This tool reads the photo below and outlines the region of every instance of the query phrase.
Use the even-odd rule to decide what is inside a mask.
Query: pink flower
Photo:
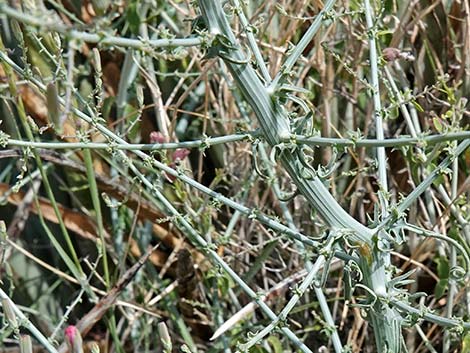
[[[83,347],[82,338],[80,333],[78,329],[74,325],[70,325],[65,329],[65,333],[66,343],[69,349],[69,353],[83,353]]]
[[[152,131],[149,136],[150,140],[150,143],[154,143],[153,144],[157,143],[161,144],[167,142],[167,139],[165,135],[158,131]]]
[[[179,148],[175,150],[172,156],[172,160],[176,163],[181,161],[185,159],[190,153],[190,152],[188,149],[184,148]]]
[[[75,326],[71,325],[65,329],[65,335],[68,340],[72,343],[73,343],[76,331],[77,330]]]
[[[388,48],[384,48],[382,52],[383,58],[388,62],[394,61],[398,58],[399,58],[401,52],[399,49],[391,47],[386,47]]]

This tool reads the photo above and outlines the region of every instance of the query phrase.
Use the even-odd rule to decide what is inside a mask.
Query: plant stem
[[[234,35],[219,3],[212,0],[199,1],[204,17],[209,27],[211,33],[222,33],[230,42],[229,52],[232,59],[225,61],[244,97],[248,102],[257,117],[267,142],[272,146],[277,146],[284,140],[290,137],[289,121],[284,110],[276,101],[275,97],[271,96],[268,89],[262,84],[250,64],[244,61],[244,55],[237,43]],[[358,222],[342,209],[336,200],[331,195],[321,179],[317,177],[307,178],[303,177],[301,168],[296,152],[286,148],[280,154],[279,158],[298,189],[313,207],[332,228],[347,229],[351,231],[352,238],[360,242],[370,242],[372,235],[370,230]]]
[[[0,299],[7,300],[10,304],[13,310],[16,315],[20,320],[21,325],[25,327],[47,350],[50,353],[58,353],[57,349],[53,346],[43,334],[35,327],[8,296],[3,290],[4,289],[0,288]]]
[[[260,51],[255,38],[253,34],[253,29],[247,19],[245,15],[242,7],[239,0],[231,0],[235,8],[239,18],[247,37],[250,48],[254,55],[257,64],[266,83],[266,84],[270,84],[271,78],[265,62]]]
[[[341,353],[343,350],[342,344],[331,313],[324,294],[322,288],[314,286],[315,293],[325,320],[329,327],[332,331],[331,338],[336,353]],[[282,193],[273,168],[269,167],[265,169],[269,178],[273,181],[272,186],[274,193],[278,199],[284,217],[290,229],[294,231],[298,231],[291,213],[286,202],[281,200]],[[296,246],[306,259],[305,264],[306,270],[310,272],[314,270],[316,265],[311,262],[308,258],[304,244],[298,241],[295,241]],[[241,98],[236,90],[232,90],[235,100],[242,115],[247,123],[250,123],[250,118],[242,102]],[[267,166],[273,165],[269,158],[264,143],[259,143],[259,154],[263,163]],[[230,88],[234,83],[222,71],[222,74],[228,83]],[[283,310],[284,318],[288,315],[293,306],[286,310],[287,305]],[[324,255],[320,255],[317,259],[316,263],[325,261]]]
[[[78,31],[50,19],[39,18],[17,10],[1,2],[0,7],[0,12],[9,17],[25,24],[39,28],[43,31],[54,31],[65,35],[71,39],[81,40],[85,42],[109,46],[115,46],[135,49],[145,51],[151,51],[156,48],[160,48],[184,46],[199,46],[203,40],[199,37],[164,39],[143,40],[118,37],[106,34],[107,33],[94,34],[82,31]]]
[[[377,139],[382,141],[384,138],[384,131],[382,115],[383,114],[382,109],[380,96],[379,81],[378,62],[379,58],[377,52],[375,33],[375,27],[372,18],[373,15],[369,0],[365,0],[365,14],[367,26],[367,30],[369,35],[369,56],[371,75],[371,84],[373,92],[374,111]],[[386,218],[387,212],[387,206],[388,202],[383,193],[388,193],[387,168],[385,149],[382,147],[377,147],[378,170],[380,187],[384,192],[379,192],[379,198],[381,202],[381,208],[382,216]]]
[[[202,248],[207,255],[215,262],[223,268],[227,273],[247,294],[251,299],[255,301],[267,316],[272,320],[277,320],[277,316],[262,300],[227,264],[217,253],[217,252],[211,249],[206,241],[190,224],[185,218],[181,216],[171,203],[164,197],[158,189],[154,187],[152,183],[131,163],[129,165],[130,169],[134,172],[145,185],[151,189],[157,198],[163,205],[171,216],[176,217],[175,222],[178,227],[185,230],[185,234],[189,236],[192,242]],[[313,353],[288,327],[282,327],[281,329],[286,335],[302,352],[309,353]]]
[[[261,213],[253,209],[241,205],[201,184],[191,178],[160,162],[152,158],[140,150],[133,150],[133,153],[145,161],[149,161],[155,167],[164,172],[177,178],[208,195],[228,206],[239,211],[245,215],[257,220],[271,228],[281,233],[298,240],[310,246],[316,247],[319,243],[311,237],[298,232],[293,231],[288,227]],[[129,145],[126,141],[102,125],[97,123],[93,118],[87,115],[80,110],[72,107],[72,112],[85,121],[93,126],[105,136],[111,140],[113,144]],[[12,67],[19,75],[24,75],[24,71],[0,51],[0,59]],[[35,78],[31,77],[30,81],[43,91],[45,90],[45,86]],[[64,104],[63,100],[59,98],[59,103]],[[126,157],[123,153],[121,156]],[[119,153],[123,152],[118,150]]]
[[[53,193],[49,179],[45,170],[41,159],[38,153],[33,150],[33,155],[42,178],[44,188],[51,203],[51,205],[58,220],[59,225],[72,258],[73,262],[68,262],[64,260],[78,280],[84,280],[84,273],[66,226]],[[16,106],[23,128],[29,141],[34,141],[34,137],[30,126],[27,120],[27,116],[21,95],[19,95],[15,82],[14,83],[15,78],[12,68],[5,61],[2,66],[8,78],[10,93],[16,100],[17,105]],[[5,48],[0,37],[0,55],[4,55]]]
[[[50,149],[82,149],[110,150],[108,149],[151,151],[176,149],[181,148],[204,148],[205,143],[209,146],[243,141],[262,137],[261,132],[256,131],[220,136],[211,136],[206,138],[189,141],[148,144],[134,144],[128,143],[124,144],[116,143],[111,144],[104,143],[82,142],[45,142],[27,141],[8,138],[1,142],[1,145],[7,147],[26,147]],[[390,138],[382,140],[374,139],[356,139],[335,138],[316,136],[309,137],[301,135],[297,135],[293,134],[286,138],[281,138],[282,143],[291,143],[299,145],[303,145],[323,147],[337,147],[372,148],[381,147],[392,148],[409,146],[432,145],[447,142],[470,139],[470,131],[462,131],[458,132],[451,132],[443,134],[430,135],[418,137],[408,137]]]
[[[416,315],[430,322],[437,324],[442,327],[453,328],[453,327],[466,329],[466,330],[470,329],[470,322],[464,322],[458,319],[449,318],[430,313],[425,310],[422,310],[415,308],[408,304],[398,300],[392,299],[391,298],[390,303],[401,311],[405,313]]]
[[[401,325],[402,319],[395,309],[390,308],[379,301],[377,301],[370,312],[370,319],[374,332],[378,352],[383,352],[398,353],[402,352],[403,345],[402,340]],[[361,266],[364,276],[365,282],[376,294],[387,296],[391,294],[389,289],[386,284],[391,278],[388,269],[391,263],[389,250],[390,244],[385,238],[384,230],[378,233],[378,239],[372,250],[372,263],[361,257]],[[376,41],[376,29],[372,19],[373,13],[369,0],[364,0],[365,13],[369,42],[369,60],[372,91],[374,107],[374,114],[377,139],[384,140],[384,129],[382,115],[383,115],[380,95],[377,46]],[[385,147],[377,147],[377,155],[379,188],[378,197],[379,195],[380,219],[388,217],[388,188],[387,165],[385,151]],[[376,269],[368,274],[370,266]]]
[[[284,76],[289,74],[295,64],[313,38],[317,32],[321,25],[325,15],[332,9],[334,4],[335,4],[336,0],[327,0],[323,8],[317,15],[308,30],[297,44],[292,52],[286,60],[273,80],[271,84],[272,89],[275,89],[279,84]]]

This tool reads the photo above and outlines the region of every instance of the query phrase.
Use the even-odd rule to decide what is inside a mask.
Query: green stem
[[[48,176],[45,170],[41,159],[38,153],[33,149],[32,153],[36,161],[38,170],[39,170],[43,181],[43,185],[58,221],[62,233],[66,242],[75,266],[74,272],[80,275],[80,277],[76,279],[81,281],[84,273],[81,266],[70,236],[64,222],[50,184]],[[10,93],[16,100],[16,108],[26,135],[29,141],[34,141],[34,137],[27,120],[27,116],[21,95],[19,93],[16,87],[14,75],[11,67],[4,61],[3,67],[8,78]],[[4,56],[5,48],[0,38],[0,53]]]
[[[153,166],[164,172],[177,178],[226,205],[236,210],[238,210],[243,214],[257,220],[271,228],[294,239],[295,239],[315,248],[319,245],[317,241],[299,232],[295,232],[288,227],[263,214],[245,206],[241,205],[201,184],[191,178],[160,162],[152,158],[140,150],[133,150],[133,153],[145,161],[151,162]],[[124,145],[128,144],[127,142],[101,124],[97,124],[95,120],[78,109],[72,107],[72,112],[80,118],[93,126],[105,136],[109,138],[113,144],[120,144]],[[0,59],[9,65],[18,73],[24,76],[24,71],[2,52],[0,50]],[[35,84],[38,88],[44,91],[46,86],[31,76],[30,81]],[[63,105],[64,101],[59,97],[59,103]],[[124,158],[125,156],[122,151],[118,151]]]
[[[35,327],[21,311],[16,305],[8,296],[3,290],[4,289],[0,288],[0,298],[8,301],[13,310],[16,315],[20,320],[22,326],[23,326],[46,348],[49,353],[58,353],[57,349],[53,346],[43,334]]]
[[[98,244],[99,252],[102,253],[102,259],[104,278],[108,289],[110,288],[111,284],[108,266],[107,254],[106,245],[106,241],[104,235],[105,231],[104,230],[103,219],[100,202],[97,184],[96,181],[91,152],[89,149],[85,149],[83,153],[85,164],[87,177],[90,190],[90,194],[95,212],[95,216],[98,227],[98,233],[100,241],[100,244]]]
[[[7,147],[26,147],[50,149],[88,149],[107,150],[111,149],[124,150],[132,150],[151,151],[184,148],[203,148],[207,145],[209,146],[242,141],[262,137],[260,131],[253,131],[244,133],[209,137],[190,141],[149,144],[134,144],[128,143],[124,144],[116,143],[112,144],[87,142],[46,142],[26,141],[8,138],[1,141],[0,145]],[[431,145],[448,142],[465,140],[470,139],[470,131],[462,131],[431,135],[424,135],[420,137],[408,137],[390,138],[381,140],[375,139],[357,139],[334,138],[315,136],[308,137],[306,136],[293,134],[287,138],[281,138],[282,143],[291,143],[299,145],[303,145],[323,147],[333,147],[374,148],[380,147],[393,148],[411,146]]]
[[[380,94],[379,81],[378,62],[379,58],[377,53],[377,49],[375,31],[375,27],[372,18],[373,15],[369,0],[365,0],[365,14],[367,25],[367,29],[369,37],[369,56],[371,75],[371,84],[373,92],[374,114],[376,128],[377,140],[384,140],[384,131],[382,115],[383,114],[382,110]],[[383,147],[377,147],[378,170],[380,186],[384,192],[379,192],[379,198],[381,202],[381,209],[383,218],[387,215],[387,209],[388,201],[383,194],[388,192],[387,169],[385,150]]]
[[[256,115],[267,142],[272,146],[279,145],[284,140],[290,138],[289,120],[284,109],[280,106],[275,97],[270,95],[269,91],[261,82],[250,64],[243,61],[244,54],[237,44],[235,37],[219,3],[213,0],[199,1],[202,13],[209,27],[210,32],[224,35],[230,44],[227,48],[228,54],[233,60],[225,60],[225,63],[230,70],[238,87]],[[341,228],[351,230],[352,238],[360,242],[370,242],[372,237],[371,231],[353,218],[345,211],[341,207],[325,186],[320,178],[316,177],[309,179],[303,177],[296,151],[292,151],[287,148],[282,151],[280,158],[282,163],[300,192],[309,202],[312,206],[332,228]]]
[[[256,62],[267,85],[271,82],[271,78],[265,62],[260,51],[258,46],[256,42],[255,36],[253,34],[253,29],[247,19],[245,15],[242,7],[239,0],[231,0],[235,8],[241,23],[243,27],[247,37],[250,48],[255,56]]]
[[[370,318],[373,328],[378,351],[383,352],[398,353],[402,352],[403,345],[402,340],[401,325],[402,319],[395,309],[390,308],[378,300],[370,312]],[[376,243],[372,250],[372,262],[370,263],[361,258],[360,266],[364,275],[365,283],[377,294],[387,296],[391,294],[389,289],[386,284],[390,279],[390,273],[387,269],[391,264],[390,253],[386,250],[382,250],[382,248],[389,249],[390,246],[388,241],[383,238],[384,231],[378,232],[378,240],[382,245],[380,248]],[[365,13],[369,42],[369,60],[374,109],[374,117],[376,129],[377,139],[384,140],[384,129],[382,116],[383,114],[380,95],[378,63],[379,59],[377,51],[376,36],[376,28],[372,19],[373,13],[369,0],[364,0]],[[380,189],[378,193],[380,210],[381,210],[380,219],[388,217],[388,187],[387,162],[384,147],[377,147],[377,157],[379,185]]]
[[[227,264],[209,245],[206,241],[190,224],[185,218],[181,216],[175,208],[149,180],[129,161],[129,167],[145,185],[151,189],[158,200],[164,207],[171,216],[175,217],[175,222],[178,227],[185,230],[185,234],[187,234],[192,242],[202,248],[205,253],[215,262],[223,268],[227,273],[247,294],[251,299],[255,301],[267,316],[272,320],[277,320],[277,316],[262,300]],[[292,342],[304,353],[313,353],[288,327],[282,327],[281,329]]]
[[[442,327],[453,328],[462,328],[468,330],[470,329],[470,322],[463,322],[462,320],[444,317],[434,314],[422,309],[417,309],[406,303],[395,299],[391,299],[390,304],[405,313],[412,314],[422,318],[428,321],[436,324]]]
[[[50,19],[39,18],[17,10],[1,2],[0,7],[0,12],[8,17],[16,20],[22,23],[39,28],[43,31],[54,31],[65,35],[70,39],[74,39],[81,40],[88,43],[94,43],[109,46],[115,46],[135,49],[149,52],[156,48],[174,47],[183,46],[196,46],[201,45],[203,41],[200,37],[165,39],[142,40],[119,37],[109,35],[105,33],[95,34],[82,31],[78,31]]]
[[[311,25],[307,31],[296,45],[294,49],[285,62],[273,80],[271,86],[273,89],[277,87],[284,76],[288,75],[297,61],[311,41],[319,29],[325,16],[331,11],[336,0],[327,0],[323,8],[317,15]]]

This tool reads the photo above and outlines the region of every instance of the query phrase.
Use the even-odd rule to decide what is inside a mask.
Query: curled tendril
[[[241,65],[245,65],[250,63],[252,58],[252,54],[250,49],[245,45],[245,48],[249,54],[250,55],[244,54],[241,49],[233,46],[227,47],[230,50],[238,49],[239,52],[243,53],[243,54],[244,58],[240,59],[236,59],[231,56],[229,51],[219,50],[218,54],[222,59],[226,60],[231,63]],[[222,47],[226,47],[225,45],[221,43]]]
[[[357,283],[353,288],[353,292],[356,288],[360,288],[364,290],[369,294],[371,298],[370,302],[363,303],[359,303],[351,304],[351,306],[356,306],[360,308],[368,309],[372,309],[373,307],[376,303],[378,299],[378,297],[373,290],[363,284]]]
[[[233,64],[244,65],[248,64],[251,60],[251,57],[248,57],[248,56],[243,59],[241,59],[239,60],[232,57],[228,54],[222,51],[219,51],[218,55],[223,59]]]
[[[277,157],[278,151],[282,152],[283,148],[282,149],[281,145],[275,145],[271,150],[269,157],[270,160],[274,165],[277,164]]]
[[[260,177],[260,178],[265,180],[270,178],[261,170],[261,169],[258,163],[258,157],[257,159],[258,151],[258,142],[256,142],[252,144],[252,152],[253,156],[252,160],[253,168],[255,171]]]
[[[394,291],[399,291],[403,290],[399,288],[415,282],[415,280],[409,279],[417,270],[413,269],[401,275],[397,276],[391,280],[390,281],[387,285],[388,287]]]
[[[332,155],[329,162],[326,166],[320,166],[318,169],[318,176],[325,179],[332,175],[335,170],[336,170],[337,166],[336,162],[337,160],[338,152],[336,148],[332,148]]]
[[[359,282],[363,281],[364,276],[362,271],[357,263],[353,261],[351,261],[349,267],[356,273],[358,277],[357,279]]]
[[[281,154],[284,150],[288,149],[292,152],[296,151],[298,147],[296,144],[286,143],[282,143],[275,145],[272,149],[269,157],[271,162],[276,166],[277,162],[278,154]]]
[[[213,44],[222,46],[224,48],[230,50],[236,50],[237,48],[237,46],[232,43],[230,39],[226,35],[219,33],[218,32],[215,36],[213,43]]]
[[[297,103],[304,111],[307,114],[311,113],[311,110],[307,105],[304,100],[301,99],[292,94],[286,94],[286,97],[295,103]]]
[[[299,190],[297,189],[293,190],[295,191],[287,192],[282,192],[282,190],[278,196],[278,200],[282,202],[288,202],[293,199],[300,194]]]
[[[343,239],[346,246],[346,248],[351,249],[358,249],[360,246],[360,244],[356,243],[351,243],[351,242],[348,236],[344,236],[344,238]]]
[[[306,166],[299,161],[296,161],[295,164],[300,176],[304,179],[313,179],[315,176],[316,178],[316,171],[306,167],[304,167]]]
[[[409,301],[416,301],[423,297],[427,297],[429,295],[425,292],[414,292],[416,293],[408,294],[407,297]]]
[[[390,251],[390,247],[389,243],[394,240],[385,232],[382,232],[381,231],[380,236],[377,240],[376,245],[377,243],[377,249],[382,252],[388,252]]]
[[[298,118],[293,121],[291,127],[294,132],[299,135],[303,134],[307,136],[309,136],[313,135],[313,125],[312,121],[313,113],[314,112],[310,111],[304,116],[302,116]]]
[[[299,171],[303,178],[307,179],[311,179],[317,176],[317,171],[309,164],[313,162],[313,157],[308,155],[306,152],[313,152],[313,151],[310,147],[303,145],[302,145],[298,151],[297,153],[298,161],[297,166]]]
[[[252,162],[253,164],[253,168],[255,171],[260,177],[261,178],[266,180],[271,178],[263,172],[258,163],[258,157],[257,159],[258,151],[258,142],[252,144],[252,151],[253,157]],[[286,192],[284,192],[280,190],[280,192],[278,196],[279,201],[283,202],[287,202],[291,200],[299,194],[299,192],[296,188],[294,191]],[[273,157],[271,154],[270,158],[270,162],[269,160],[268,163],[271,162],[275,165],[275,156]],[[273,151],[275,150],[273,147]],[[274,158],[274,162],[273,161]]]
[[[446,242],[451,246],[454,246],[456,250],[460,252],[463,257],[465,262],[465,266],[464,270],[465,272],[465,276],[469,276],[470,264],[470,259],[469,255],[463,246],[453,239],[449,237],[432,231],[426,230],[416,226],[407,223],[403,223],[402,227],[415,233],[426,237],[430,237],[442,240]]]
[[[314,152],[312,148],[306,145],[302,145],[299,150],[299,154],[300,160],[305,166],[306,167],[311,169],[314,170],[312,166],[309,164],[314,162],[314,159],[312,155],[310,155]]]
[[[455,266],[450,269],[449,274],[450,278],[459,281],[465,278],[466,273],[467,273],[465,269],[460,266]]]

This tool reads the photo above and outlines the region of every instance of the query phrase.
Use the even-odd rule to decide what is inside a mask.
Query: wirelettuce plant
[[[0,138],[2,165],[0,192],[3,203],[19,206],[14,213],[6,206],[2,230],[2,265],[8,275],[0,292],[8,325],[1,329],[3,336],[19,341],[19,327],[25,327],[49,353],[65,352],[66,346],[53,341],[67,322],[84,337],[99,324],[109,332],[115,350],[200,351],[322,351],[331,344],[334,352],[359,351],[395,352],[420,351],[469,351],[468,318],[468,276],[470,268],[468,185],[470,134],[466,129],[469,115],[466,98],[470,93],[470,21],[466,2],[437,2],[427,9],[427,1],[319,1],[294,3],[200,0],[196,3],[132,1],[126,4],[95,1],[87,5],[37,1],[25,2],[20,7],[0,2],[3,123]],[[20,296],[17,288],[32,272],[56,276],[45,288],[52,293],[59,284],[69,294],[43,297],[43,288],[32,285]],[[40,330],[16,303],[25,300],[50,320]],[[419,282],[425,272],[438,281],[431,289]],[[443,328],[444,335],[433,335],[428,322]],[[368,332],[362,320],[368,321],[374,340],[363,341]],[[30,238],[49,252],[38,252]],[[258,306],[263,316],[251,315]],[[93,307],[80,304],[85,297]],[[278,294],[289,293],[283,302]]]
[[[394,286],[390,286],[392,275],[389,254],[390,249],[389,245],[390,237],[386,232],[393,228],[393,223],[383,227],[368,229],[349,216],[334,199],[324,185],[324,181],[316,170],[308,170],[309,166],[304,163],[302,145],[282,143],[291,135],[287,110],[279,103],[282,98],[281,87],[285,77],[289,75],[289,67],[282,67],[273,82],[262,82],[251,66],[236,39],[222,9],[222,3],[215,1],[200,1],[203,16],[209,26],[209,33],[215,37],[218,53],[224,60],[239,88],[255,113],[267,141],[272,147],[280,149],[279,158],[301,194],[307,199],[309,203],[323,218],[330,228],[330,233],[334,237],[339,233],[338,239],[345,235],[350,236],[360,249],[358,265],[361,269],[364,282],[373,298],[373,303],[367,311],[372,324],[377,344],[377,350],[383,352],[401,352],[403,345],[401,335],[402,317],[393,305],[394,297],[399,295],[400,300],[407,300],[403,292],[398,292]],[[380,99],[378,92],[377,54],[375,46],[375,38],[371,32],[371,65],[372,85],[376,109],[376,119],[380,121],[378,128],[379,140],[383,138]],[[385,169],[386,162],[382,147],[377,147],[383,151],[378,156],[379,169]],[[328,1],[316,20],[328,13],[334,1]],[[289,58],[299,56],[304,49],[301,42]],[[365,0],[366,17],[371,18],[370,2]],[[386,218],[388,210],[385,204],[381,217]],[[315,21],[310,29],[317,28]],[[290,137],[295,142],[295,134]],[[369,19],[368,25],[373,26]],[[309,35],[314,36],[311,30]],[[386,176],[384,182],[386,188]]]
[[[289,68],[281,68],[287,72],[280,72],[280,79],[273,82],[262,83],[253,69],[250,62],[238,44],[222,9],[222,3],[215,1],[200,1],[203,16],[209,26],[209,33],[215,36],[215,40],[218,45],[217,49],[224,59],[237,84],[256,116],[264,133],[264,137],[271,147],[280,149],[278,157],[299,191],[308,201],[311,207],[318,211],[330,228],[329,236],[341,238],[347,236],[360,247],[365,248],[368,253],[365,257],[360,257],[359,265],[363,274],[364,282],[376,296],[387,298],[390,291],[387,286],[390,276],[386,267],[390,262],[388,258],[388,246],[384,245],[381,250],[379,245],[382,241],[382,232],[375,232],[365,227],[346,213],[328,191],[317,171],[305,162],[306,158],[303,154],[302,145],[283,143],[282,140],[291,137],[295,142],[295,136],[291,136],[290,126],[287,111],[279,102],[283,96],[279,95],[283,81],[282,75],[287,77]],[[378,350],[384,352],[388,351],[397,352],[401,350],[400,315],[392,308],[380,301],[376,301],[369,312],[375,332]],[[328,12],[334,1],[329,1],[325,6],[324,12]],[[303,48],[299,48],[292,55],[299,55]],[[320,12],[318,19],[326,14]]]

